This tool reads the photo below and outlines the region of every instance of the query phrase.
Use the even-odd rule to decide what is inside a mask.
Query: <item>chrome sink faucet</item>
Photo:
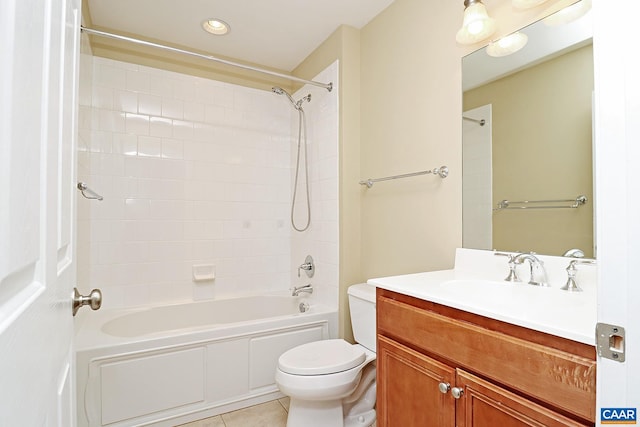
[[[543,261],[539,259],[532,253],[526,254],[522,253],[515,256],[514,259],[515,264],[521,264],[525,261],[529,261],[530,265],[530,278],[528,284],[537,286],[541,286],[545,287],[549,285],[546,272]]]
[[[292,291],[292,296],[299,296],[300,293],[309,293],[309,294],[313,293],[313,288],[311,284],[309,284],[302,286],[298,287],[294,287]]]

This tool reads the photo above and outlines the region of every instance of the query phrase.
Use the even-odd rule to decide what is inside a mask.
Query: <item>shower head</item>
[[[310,102],[311,98],[311,94],[309,94],[305,96],[298,101],[296,102],[290,94],[286,91],[280,87],[272,87],[272,92],[273,92],[279,95],[286,95],[286,96],[289,100],[295,109],[300,110],[302,109],[302,103],[305,101]]]
[[[272,91],[277,94],[280,95],[284,94],[289,100],[294,107],[294,108],[298,109],[298,107],[296,103],[292,97],[288,92],[283,89],[279,87],[272,87]]]

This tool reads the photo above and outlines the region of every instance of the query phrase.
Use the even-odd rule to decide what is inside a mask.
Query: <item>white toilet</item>
[[[375,367],[376,331],[375,287],[367,284],[357,284],[349,287],[348,291],[353,333],[357,344],[351,344],[341,339],[322,340],[301,345],[282,354],[279,359],[275,379],[282,393],[290,397],[290,404],[287,422],[287,427],[368,427],[374,424],[376,417],[375,407],[376,397]]]

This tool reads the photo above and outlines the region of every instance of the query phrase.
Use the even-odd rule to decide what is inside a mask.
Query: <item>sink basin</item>
[[[513,282],[469,279],[456,279],[442,282],[440,286],[442,290],[464,304],[473,307],[478,307],[491,312],[504,312],[516,314],[520,316],[526,316],[540,310],[548,310],[554,307],[560,308],[569,304],[575,307],[584,304],[584,300],[578,295],[553,288],[532,286],[522,282]]]
[[[485,289],[505,290],[511,287],[524,285],[520,282],[495,281],[478,279],[456,279],[442,282],[440,286],[447,288],[474,291]]]
[[[464,295],[466,294],[474,298],[493,298],[497,296],[510,296],[527,294],[533,291],[544,292],[545,288],[534,287],[525,283],[519,282],[496,281],[476,279],[458,279],[441,282],[440,286],[446,291]]]
[[[460,280],[452,280],[441,282],[440,287],[447,293],[454,294],[456,298],[473,305],[479,305],[483,307],[491,309],[506,308],[513,306],[521,289],[516,289],[522,287],[522,283],[499,282],[486,280],[466,279]]]

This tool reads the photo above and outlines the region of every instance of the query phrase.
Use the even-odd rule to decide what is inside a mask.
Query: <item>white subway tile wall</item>
[[[311,223],[309,229],[302,233],[292,231],[291,263],[294,267],[291,272],[291,281],[295,287],[311,282],[314,287],[314,298],[328,305],[338,304],[339,280],[338,208],[338,131],[339,133],[337,88],[338,65],[336,61],[313,79],[324,82],[333,82],[334,88],[330,93],[324,89],[307,85],[298,91],[294,97],[297,100],[308,94],[312,95],[311,102],[304,102],[303,107],[306,114],[307,144],[308,151],[311,211]],[[306,202],[302,168],[299,179],[294,218],[298,229],[306,224]],[[291,134],[294,139],[291,150],[291,182],[293,186],[297,153],[298,114],[295,112],[291,124]],[[303,272],[298,278],[297,267],[304,262],[306,255],[312,255],[316,266],[314,278],[308,278]],[[291,228],[286,222],[283,226]]]
[[[338,289],[338,110],[337,89],[331,92],[313,87],[300,90],[299,95],[312,93],[312,103],[306,103],[312,215],[311,229],[304,233],[293,232],[289,217],[296,157],[298,115],[285,98],[269,92],[83,54],[81,73],[79,128],[78,178],[105,197],[101,203],[78,197],[78,282],[87,288],[102,288],[105,308],[161,304],[194,299],[231,297],[239,294],[283,292],[300,283],[296,271],[308,253],[317,261],[317,274],[311,281],[317,290],[312,299],[337,307]],[[215,281],[193,282],[192,265],[207,264],[215,265]],[[339,68],[336,62],[316,78],[336,82]],[[307,207],[303,192],[299,190],[297,211]]]

